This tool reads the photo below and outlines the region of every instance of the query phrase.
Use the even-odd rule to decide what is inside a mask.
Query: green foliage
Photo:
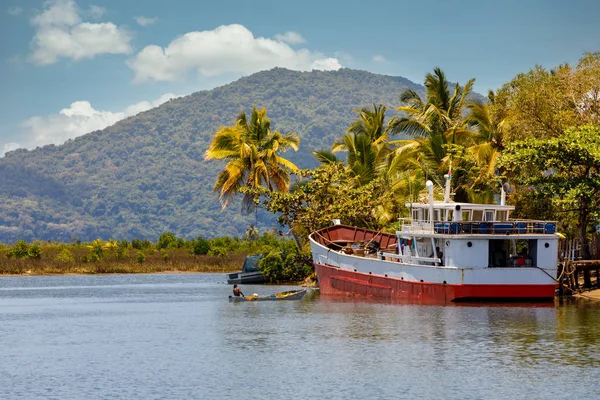
[[[297,151],[300,141],[299,137],[293,133],[282,134],[278,131],[271,130],[271,120],[267,117],[265,108],[258,110],[254,106],[249,121],[244,111],[240,113],[235,125],[220,128],[213,137],[205,156],[205,160],[228,160],[224,170],[219,173],[214,186],[214,191],[218,193],[224,208],[230,199],[237,195],[241,187],[248,186],[252,188],[263,187],[271,190],[287,191],[290,183],[290,171],[295,173],[299,170],[296,165],[284,158],[280,154],[291,148]],[[242,202],[246,210],[253,210],[254,203],[247,191],[243,197]]]
[[[90,243],[92,244],[85,246],[90,249],[90,251],[88,255],[88,260],[92,262],[96,262],[102,259],[103,255],[104,245],[103,241],[101,239],[97,239],[92,242]]]
[[[519,184],[534,188],[543,195],[549,198],[556,207],[577,213],[577,224],[580,242],[586,247],[588,243],[587,233],[591,226],[599,221],[600,215],[600,126],[592,125],[586,125],[568,129],[560,136],[548,139],[535,139],[531,138],[509,144],[499,162],[511,173],[513,180]],[[589,258],[591,252],[588,246],[584,251],[584,257]]]
[[[263,198],[262,206],[267,210],[280,215],[278,219],[281,226],[291,226],[299,244],[305,240],[310,232],[331,224],[332,218],[341,219],[343,224],[364,226],[375,229],[380,227],[377,209],[390,201],[390,192],[386,191],[380,180],[376,179],[362,186],[357,187],[352,177],[352,172],[346,169],[339,163],[334,163],[311,170],[305,170],[301,173],[308,178],[289,193],[273,192],[262,192]]]
[[[60,262],[67,263],[74,263],[75,259],[72,252],[68,249],[64,248],[56,255],[55,260]]]
[[[174,233],[170,232],[166,232],[162,234],[161,234],[158,240],[157,247],[158,250],[162,249],[173,248],[177,248],[177,239]]]
[[[142,251],[138,251],[136,255],[136,261],[140,264],[144,263],[146,261],[146,257],[144,253]]]
[[[167,251],[163,249],[160,252],[162,258],[165,263],[168,263],[169,259],[169,255]]]
[[[116,259],[127,259],[129,254],[127,245],[126,244],[121,242],[114,252],[114,255]]]
[[[33,244],[29,246],[28,254],[28,258],[36,259],[40,259],[42,255],[42,252],[40,247],[37,243],[33,243]]]
[[[208,253],[210,249],[210,245],[209,241],[205,239],[201,236],[199,236],[193,243],[191,251],[192,254],[197,255],[204,255]]]
[[[131,241],[131,244],[132,248],[139,250],[142,250],[150,248],[152,245],[152,244],[149,240],[145,239],[143,240],[135,239]]]
[[[244,234],[244,238],[250,240],[255,240],[259,238],[260,234],[260,233],[257,227],[252,224],[250,224],[248,228]]]
[[[496,95],[497,105],[496,110],[506,115],[508,127],[507,138],[511,141],[518,141],[528,138],[534,138],[541,139],[561,136],[569,127],[590,124],[600,125],[600,108],[597,94],[600,93],[600,53],[586,53],[575,66],[561,65],[551,70],[536,66],[528,72],[519,74],[509,82],[503,85]]]
[[[28,258],[29,256],[29,246],[25,240],[19,240],[11,247],[7,255],[10,258]]]
[[[302,281],[313,272],[310,254],[301,253],[293,241],[285,240],[279,240],[271,246],[264,248],[263,253],[263,257],[259,263],[259,268],[264,277],[267,282],[272,283]]]
[[[222,246],[211,246],[210,250],[208,252],[209,255],[218,256],[224,256],[228,254],[227,248],[226,248]]]

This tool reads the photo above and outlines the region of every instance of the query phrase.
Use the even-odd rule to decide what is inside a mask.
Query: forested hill
[[[156,239],[161,232],[170,231],[187,238],[199,236],[241,235],[255,218],[241,215],[239,206],[234,204],[222,212],[217,196],[212,190],[216,175],[225,164],[221,162],[204,162],[204,153],[213,134],[220,126],[233,124],[240,110],[250,111],[252,106],[266,107],[275,129],[285,132],[293,131],[301,137],[300,149],[297,153],[289,152],[284,155],[302,168],[316,165],[311,150],[330,147],[335,138],[343,133],[356,116],[352,110],[376,103],[384,103],[391,110],[398,105],[398,95],[409,86],[423,94],[423,87],[400,77],[394,77],[347,69],[331,72],[316,71],[305,73],[276,68],[246,77],[225,86],[169,101],[161,106],[122,121],[101,131],[92,132],[58,146],[50,145],[30,151],[15,150],[0,160],[0,242],[12,242],[18,239],[85,240],[114,238],[125,239],[141,238]]]

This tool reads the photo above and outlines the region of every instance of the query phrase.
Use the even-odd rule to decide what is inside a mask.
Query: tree
[[[539,138],[547,138],[560,136],[568,127],[589,124],[600,125],[600,53],[586,53],[579,61],[575,68],[565,63],[552,70],[547,70],[540,66],[536,66],[528,72],[519,74],[511,81],[503,85],[496,95],[496,107],[505,114],[507,124],[506,131],[506,140],[517,141],[528,137]]]
[[[535,187],[563,209],[576,212],[577,216],[577,229],[579,240],[582,245],[582,255],[586,260],[592,256],[589,244],[588,231],[592,224],[597,222],[600,215],[600,126],[594,125],[585,125],[568,129],[565,133],[555,138],[547,139],[537,139],[529,138],[525,140],[509,144],[501,158],[501,164],[512,172],[514,180],[520,184]]]
[[[382,105],[377,106],[373,103],[373,110],[366,108],[359,110],[353,110],[359,116],[350,126],[345,134],[336,140],[332,146],[331,153],[323,152],[315,152],[313,153],[321,163],[334,162],[338,160],[331,157],[332,153],[343,151],[348,151],[347,161],[347,165],[352,174],[360,185],[366,184],[376,177],[377,171],[381,167],[389,153],[389,149],[387,143],[389,137],[388,133],[389,127],[384,123],[386,107]]]
[[[177,239],[174,233],[170,232],[165,232],[160,235],[160,236],[157,243],[157,248],[158,250],[170,248],[176,248],[177,246]]]
[[[389,194],[382,184],[381,180],[377,178],[362,186],[357,186],[351,172],[340,163],[334,163],[319,167],[313,170],[306,170],[301,173],[309,178],[289,193],[279,192],[261,192],[265,195],[262,205],[268,211],[279,214],[278,222],[283,226],[290,226],[300,248],[311,232],[331,224],[333,219],[341,219],[343,224],[364,226],[369,228],[378,229],[381,225],[377,215],[378,207],[389,201]]]
[[[479,184],[484,185],[488,185],[493,182],[491,186],[495,189],[498,185],[498,174],[502,175],[502,171],[498,171],[497,161],[505,147],[505,133],[507,125],[502,112],[495,108],[496,101],[496,97],[493,91],[488,91],[488,102],[476,101],[472,101],[466,104],[470,114],[465,119],[471,128],[477,132],[476,143],[469,147],[469,152],[474,156],[479,168],[479,173],[473,182],[472,186]]]
[[[236,195],[243,186],[254,188],[263,187],[269,191],[278,190],[284,192],[288,190],[290,183],[290,171],[297,174],[298,170],[295,164],[279,155],[290,148],[297,150],[299,145],[300,138],[294,133],[283,134],[278,131],[271,131],[271,123],[264,108],[258,110],[254,107],[249,121],[245,112],[240,113],[235,125],[220,128],[213,137],[205,156],[205,160],[229,160],[224,170],[218,175],[213,190],[218,193],[224,209],[230,199]],[[243,195],[243,204],[247,210],[252,208],[254,199],[248,192]]]
[[[405,105],[395,108],[404,115],[394,118],[390,123],[390,132],[407,135],[413,139],[391,142],[398,147],[394,150],[388,166],[390,173],[400,171],[422,169],[429,179],[443,185],[443,175],[448,169],[451,156],[458,151],[462,151],[462,146],[473,143],[475,133],[468,129],[464,115],[464,110],[474,83],[474,79],[469,80],[463,87],[456,83],[452,92],[449,88],[450,84],[441,68],[435,68],[433,74],[428,73],[425,78],[426,98],[425,103],[414,89],[406,89],[400,96],[400,101]]]

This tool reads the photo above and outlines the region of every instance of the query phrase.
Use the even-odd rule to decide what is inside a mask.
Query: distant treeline
[[[31,243],[21,240],[12,245],[0,244],[0,275],[25,275],[133,273],[182,272],[228,272],[241,270],[245,257],[249,254],[263,253],[265,262],[261,263],[260,267],[267,280],[271,282],[301,281],[313,271],[308,257],[299,253],[293,240],[287,239],[273,233],[255,234],[245,238],[231,237],[219,237],[208,240],[201,237],[191,240],[176,237],[171,231],[161,234],[157,242],[136,239],[132,240],[112,240],[105,241],[98,239],[91,242],[74,241],[69,243],[35,241]]]

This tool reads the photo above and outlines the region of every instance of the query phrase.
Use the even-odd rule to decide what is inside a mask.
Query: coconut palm
[[[263,187],[270,191],[276,190],[287,191],[290,184],[290,172],[299,173],[298,167],[290,161],[278,155],[290,148],[297,150],[299,145],[299,137],[293,133],[282,134],[278,131],[272,131],[270,121],[266,114],[266,108],[258,110],[254,106],[249,121],[245,112],[240,113],[235,125],[220,128],[215,134],[205,154],[205,160],[220,159],[229,160],[224,170],[219,174],[215,183],[214,191],[218,193],[224,209],[230,199],[236,195],[242,187],[258,188]],[[243,205],[248,209],[252,208],[254,197],[246,192],[243,197]]]
[[[384,123],[385,117],[386,107],[380,104],[379,106],[373,104],[373,110],[366,108],[359,110],[353,110],[358,114],[358,118],[352,123],[345,134],[336,140],[332,146],[331,152],[348,151],[347,162],[348,167],[361,186],[373,180],[389,153],[389,149],[387,143],[389,139],[388,131],[390,127]],[[322,162],[325,161],[331,162],[330,154],[322,152],[314,155]]]
[[[394,118],[390,123],[390,132],[406,135],[412,139],[394,141],[392,144],[397,146],[388,165],[393,170],[401,171],[417,167],[422,169],[430,179],[442,183],[443,174],[448,168],[451,156],[460,146],[472,143],[475,133],[469,130],[464,117],[464,111],[474,83],[474,79],[469,80],[463,87],[455,83],[454,90],[450,92],[450,84],[441,68],[435,68],[433,74],[429,73],[425,77],[426,98],[425,103],[414,89],[406,89],[400,96],[400,101],[405,105],[395,108],[404,115]]]
[[[488,102],[474,101],[468,103],[467,107],[470,113],[465,121],[478,133],[477,143],[471,146],[469,150],[476,160],[480,168],[480,172],[473,185],[492,180],[498,174],[496,162],[504,149],[504,139],[507,126],[506,121],[503,116],[494,111],[495,101],[495,96],[494,92],[490,90],[488,94]]]

